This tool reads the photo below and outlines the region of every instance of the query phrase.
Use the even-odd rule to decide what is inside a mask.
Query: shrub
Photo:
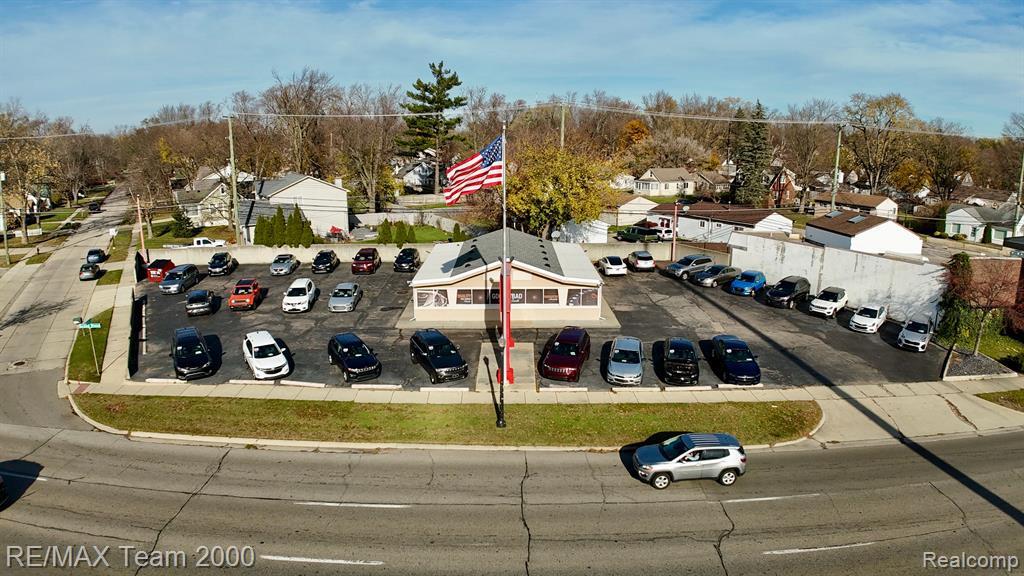
[[[957,241],[965,241],[967,237],[963,234],[955,234],[950,238]]]
[[[377,239],[379,244],[390,244],[392,240],[392,224],[386,219],[378,226],[377,233]]]
[[[173,236],[179,238],[187,238],[193,236],[196,232],[196,228],[191,220],[180,207],[173,213],[173,221],[170,228]]]
[[[406,243],[408,231],[407,230],[407,226],[404,221],[399,221],[396,225],[396,231],[394,239],[394,243],[400,248]]]
[[[409,226],[407,230],[406,243],[415,244],[417,241],[415,234],[415,226]]]

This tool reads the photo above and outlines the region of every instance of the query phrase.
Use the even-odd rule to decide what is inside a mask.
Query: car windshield
[[[302,286],[303,287],[293,287],[289,289],[286,295],[289,297],[298,297],[307,295],[307,291],[306,287]]]
[[[666,353],[666,357],[668,360],[681,361],[688,361],[695,360],[695,352],[691,347],[678,343],[668,345]]]
[[[676,264],[683,267],[692,265],[695,260],[695,258],[687,257],[676,262]]]
[[[91,249],[93,250],[89,250],[88,254],[91,256],[98,256],[102,254],[102,250],[96,249]]]
[[[555,341],[552,347],[552,354],[563,356],[576,356],[578,352],[579,348],[578,344],[574,342],[565,342]]]
[[[332,297],[352,297],[354,294],[354,290],[351,288],[342,288],[334,290]]]
[[[181,279],[182,276],[181,273],[175,272],[170,272],[165,276],[165,280],[176,280]]]
[[[929,332],[929,328],[926,323],[914,321],[910,321],[906,326],[906,330],[917,333],[922,334],[926,334]]]
[[[322,252],[317,255],[315,259],[316,261],[321,262],[329,261],[332,259],[332,255],[329,253],[324,253]]]
[[[830,302],[838,302],[840,295],[838,292],[826,290],[820,293],[818,297],[819,300]]]
[[[183,342],[179,342],[174,351],[175,357],[181,359],[205,355],[205,352],[200,341],[191,339]]]
[[[622,265],[622,261],[620,257],[616,256],[611,256],[606,258],[609,265],[618,266]]]
[[[756,273],[746,272],[741,275],[740,279],[745,282],[756,282],[758,278],[758,274]]]
[[[750,362],[754,360],[753,356],[748,348],[741,348],[738,347],[734,348],[725,348],[724,357],[726,362]]]
[[[716,275],[722,273],[726,267],[722,265],[716,265],[711,267],[707,271],[707,275]]]
[[[865,307],[858,310],[857,315],[868,318],[877,318],[879,315],[879,310],[872,308]]]
[[[611,361],[616,363],[631,364],[640,364],[640,356],[638,352],[633,350],[613,349],[611,357]]]
[[[279,355],[280,352],[276,344],[268,344],[254,347],[253,357],[257,359],[264,359],[273,357]]]
[[[205,303],[208,298],[208,292],[202,292],[198,291],[196,292],[190,292],[187,297],[187,303],[192,304]]]
[[[357,253],[355,257],[354,258],[355,261],[368,261],[372,260],[372,255],[368,254],[365,254]]]
[[[91,271],[94,269],[94,265],[90,264],[82,264],[80,268],[81,271]]]
[[[637,253],[636,255],[636,259],[639,260],[644,261],[648,261],[653,260],[653,257],[648,253]]]
[[[282,264],[289,263],[290,261],[290,257],[286,256],[279,256],[274,259],[274,264]]]
[[[676,436],[678,437],[671,438],[659,444],[659,448],[666,460],[674,460],[684,453],[690,448],[685,441],[684,436]]]
[[[457,354],[458,352],[454,345],[447,341],[446,343],[434,346],[429,346],[428,349],[430,356],[437,357],[451,356]]]
[[[370,355],[369,349],[363,343],[358,345],[350,346],[342,348],[342,357],[347,358],[358,358]]]
[[[223,253],[219,253],[214,255],[211,259],[211,263],[216,264],[222,264],[226,262],[228,258],[228,255]]]
[[[412,259],[415,255],[415,253],[411,250],[403,250],[399,253],[398,258],[401,259]]]
[[[776,292],[786,293],[793,292],[796,286],[794,283],[787,281],[780,281],[775,287]]]
[[[236,286],[234,290],[234,295],[247,295],[251,294],[253,290],[251,285],[247,285],[243,286]]]

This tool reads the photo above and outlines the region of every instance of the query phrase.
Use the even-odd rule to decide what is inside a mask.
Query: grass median
[[[124,271],[119,269],[117,270],[105,270],[101,277],[97,280],[96,284],[99,286],[108,285],[115,285],[119,284]]]
[[[1024,412],[1024,390],[1012,390],[1014,391],[996,392],[978,394],[978,397],[1005,407]]]
[[[496,445],[619,446],[642,441],[655,433],[670,431],[731,432],[747,445],[775,443],[804,437],[819,421],[822,413],[816,403],[807,401],[734,403],[552,405],[548,404],[516,404],[506,406],[507,429],[497,430],[493,405],[379,404],[344,402],[81,394],[75,397],[79,407],[95,420],[118,429],[196,435],[344,442],[382,442]]]
[[[113,309],[110,308],[94,316],[92,320],[101,324],[101,328],[89,330],[85,329],[78,330],[70,356],[68,367],[68,379],[74,381],[99,382],[100,376],[96,369],[96,362],[102,368]],[[96,357],[94,361],[92,344],[94,343]],[[90,332],[92,332],[92,343],[90,339]]]
[[[32,256],[27,259],[26,264],[31,265],[41,264],[45,262],[52,256],[53,252],[47,252],[43,253],[39,253]]]

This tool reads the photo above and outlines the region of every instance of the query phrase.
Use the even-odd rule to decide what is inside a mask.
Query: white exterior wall
[[[649,169],[641,178],[634,180],[633,187],[635,194],[643,196],[665,196],[679,194],[683,194],[689,196],[694,194],[696,190],[696,180],[662,182],[656,179]]]
[[[891,221],[889,221],[856,235],[852,240],[851,249],[855,251],[876,254],[884,253],[893,254],[918,255],[922,253],[923,240],[916,234]]]
[[[978,221],[971,215],[961,209],[948,212],[945,221],[945,231],[948,235],[952,236],[956,234],[964,234],[968,240],[976,242],[981,242],[984,234],[984,225]]]
[[[641,197],[639,197],[624,204],[617,209],[613,217],[612,225],[619,226],[625,226],[632,225],[642,220],[644,220],[648,212],[657,206],[657,203]]]
[[[852,244],[852,238],[850,237],[809,226],[805,230],[805,237],[807,241],[816,243],[831,247],[849,250]]]
[[[754,226],[754,231],[777,232],[783,232],[791,235],[793,227],[793,221],[790,219],[778,213],[772,213]]]
[[[343,189],[313,178],[304,180],[281,191],[268,198],[271,204],[284,206],[287,215],[288,207],[296,205],[303,209],[303,213],[309,221],[315,234],[326,237],[332,225],[349,232],[349,223],[347,191]]]
[[[597,220],[580,223],[570,221],[564,224],[559,229],[562,236],[557,240],[560,242],[577,243],[607,243],[609,225],[605,222]]]
[[[748,234],[734,234],[731,241],[731,264],[740,268],[762,270],[771,284],[789,275],[805,276],[810,282],[813,293],[827,286],[845,287],[849,296],[849,305],[853,307],[873,303],[889,305],[890,317],[901,321],[918,312],[935,317],[938,303],[945,288],[943,277],[944,267],[935,263],[913,262],[892,258]]]
[[[898,210],[898,204],[891,199],[888,198],[883,201],[874,209],[870,213],[874,215],[894,220],[897,218]]]

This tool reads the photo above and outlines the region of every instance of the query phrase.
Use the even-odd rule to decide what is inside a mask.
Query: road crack
[[[723,542],[732,534],[735,529],[735,523],[729,514],[723,502],[719,502],[721,508],[724,514],[730,523],[730,528],[721,532],[718,537],[714,547],[719,558],[721,567],[725,576],[729,576],[729,571],[725,564],[722,549],[721,550]]]
[[[940,396],[946,403],[954,415],[962,421],[972,427],[976,432],[979,428],[963,414],[954,403],[953,403],[945,396]]]
[[[927,483],[937,492],[945,498],[958,509],[961,515],[961,524],[972,534],[984,543],[990,552],[994,552],[996,551],[990,542],[977,532],[974,529],[969,523],[965,510],[952,498],[932,482]]]
[[[528,457],[528,453],[524,452],[524,474],[521,480],[520,491],[521,509],[520,507],[521,517],[521,521],[526,531],[527,537],[527,545],[525,565],[525,571],[527,576],[530,574],[530,567],[532,540],[532,534],[525,515],[525,482],[529,476]]]
[[[135,543],[144,544],[145,540],[137,540],[109,535],[93,533],[54,526],[33,523],[10,519],[5,517],[0,520],[1,521],[27,526],[40,529],[56,531],[71,534],[86,536],[94,538],[103,538]]]

